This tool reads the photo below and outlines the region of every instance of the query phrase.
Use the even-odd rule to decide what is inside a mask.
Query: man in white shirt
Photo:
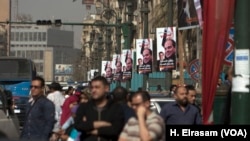
[[[60,119],[62,110],[61,107],[63,104],[65,100],[65,98],[62,92],[61,93],[62,88],[60,84],[56,82],[52,82],[49,86],[50,92],[47,97],[50,100],[54,103],[55,107],[55,118],[56,122],[53,129],[53,133],[50,140],[52,141],[57,139],[58,138],[56,132],[57,134],[60,130]]]

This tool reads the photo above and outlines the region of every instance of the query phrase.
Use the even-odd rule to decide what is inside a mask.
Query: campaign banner
[[[203,0],[194,0],[194,3],[197,15],[199,23],[199,24],[202,30],[203,21],[202,14],[202,6]]]
[[[113,78],[113,74],[112,70],[113,72],[112,65],[111,61],[102,61],[101,73],[102,75],[103,76],[107,79],[109,83],[111,83]]]
[[[157,48],[157,67],[156,71],[164,71],[162,72],[171,71],[175,69],[176,69],[176,60],[177,52],[176,33],[176,27],[163,27],[161,28],[156,28]]]
[[[122,69],[121,54],[114,54],[112,60],[113,75],[113,80],[116,81],[122,81],[123,70]]]
[[[131,80],[132,76],[133,66],[133,53],[132,49],[124,49],[126,50],[122,50],[122,54],[121,61],[123,65],[122,66],[123,70],[123,74],[122,79],[124,81]]]
[[[153,62],[153,50],[152,39],[136,39],[136,52],[137,68],[137,72],[140,74],[147,74],[152,72]]]
[[[195,8],[194,0],[178,0],[177,4],[178,8],[178,27],[190,27],[199,25],[199,19],[197,15],[196,6]]]
[[[55,75],[69,74],[73,74],[73,66],[70,64],[55,64]]]

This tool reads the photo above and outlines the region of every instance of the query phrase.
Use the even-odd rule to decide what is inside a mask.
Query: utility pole
[[[101,34],[99,33],[97,37],[98,37],[98,43],[97,52],[98,50],[97,55],[97,61],[98,63],[97,64],[98,74],[101,75],[102,62],[103,50],[103,46],[102,48],[103,42],[103,38]]]
[[[173,25],[173,0],[168,0],[168,16],[167,25],[168,27],[172,27]],[[170,84],[165,86],[167,87],[167,89],[168,87],[169,89],[172,84],[172,71],[166,71],[165,75],[166,79],[166,84]],[[177,67],[176,68],[177,70]]]
[[[111,29],[112,28],[108,27],[106,29],[106,44],[107,54],[107,58],[106,56],[107,61],[111,61],[111,57],[110,56],[112,51],[112,47],[111,34]]]
[[[116,51],[117,54],[121,54],[121,34],[122,36],[121,31],[121,22],[122,20],[119,16],[117,19],[116,35],[116,42],[117,46]]]
[[[141,12],[142,12],[144,16],[143,25],[144,30],[143,34],[144,32],[143,37],[145,39],[147,39],[149,35],[148,30],[148,14],[150,11],[148,5],[148,1],[150,0],[143,0],[144,4],[142,10],[141,8]],[[147,72],[147,74],[143,74],[143,90],[147,90],[148,88],[147,89],[149,75]]]
[[[125,49],[131,49],[132,37],[133,37],[132,33],[133,35],[132,31],[133,33],[133,22],[132,24],[133,18],[133,7],[132,0],[129,0],[127,3],[127,7],[128,11],[127,12],[128,18],[127,23],[128,21],[127,25],[128,23],[129,30],[127,38],[127,46],[126,44]],[[131,86],[131,80],[128,80],[126,83],[126,87],[128,90]]]
[[[249,114],[250,109],[249,102],[250,98],[249,89],[249,62],[249,48],[250,28],[249,30],[250,24],[250,19],[248,18],[250,1],[248,0],[235,0],[236,4],[235,23],[235,41],[234,72],[234,76],[232,82],[232,91],[231,106],[232,110],[231,117],[231,124],[250,124],[250,112]]]

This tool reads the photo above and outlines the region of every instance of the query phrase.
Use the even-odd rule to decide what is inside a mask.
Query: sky
[[[94,11],[94,6],[91,6],[91,11],[87,10],[86,11],[85,5],[82,5],[82,0],[76,0],[74,3],[73,0],[12,0],[12,8],[15,8],[14,3],[16,1],[18,1],[18,14],[26,14],[31,15],[33,21],[39,20],[43,20],[60,19],[64,22],[82,23],[83,19],[89,14],[87,13],[93,13]],[[74,35],[74,44],[76,48],[81,48],[81,44],[80,37],[81,39],[82,26],[63,26],[62,29],[68,30],[72,30],[75,32]]]

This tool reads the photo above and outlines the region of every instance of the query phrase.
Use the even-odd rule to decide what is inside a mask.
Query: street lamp
[[[89,44],[90,50],[91,50],[93,43],[94,37],[95,39],[95,30],[92,30],[90,33],[90,37]]]
[[[144,3],[142,9],[141,7],[141,11],[143,16],[144,21],[143,19],[143,26],[144,30],[143,34],[144,32],[143,37],[144,39],[148,38],[149,35],[148,30],[148,14],[150,11],[148,5],[149,0],[143,0]],[[148,89],[148,82],[149,74],[144,74],[143,77],[143,88],[144,90]]]
[[[121,14],[124,7],[125,0],[118,0],[118,4],[120,11]]]
[[[88,43],[89,43],[89,48],[91,49],[89,49],[91,54],[92,50],[93,44],[94,43],[95,35],[96,34],[95,30],[91,29],[93,30],[90,32],[90,39]],[[95,66],[95,63],[96,62],[92,63],[90,63],[91,68],[92,70]],[[92,60],[92,62],[94,61],[94,58],[97,56],[91,57],[92,59],[89,60]]]
[[[110,8],[110,5],[109,0],[107,2],[107,6],[104,10],[101,15],[101,19],[104,18],[107,22],[107,24],[109,24],[111,19],[113,18],[111,17],[115,17],[116,24],[118,22],[122,22],[121,21],[121,20],[117,18],[117,15],[114,9]],[[106,27],[106,31],[105,44],[105,49],[107,50],[106,59],[109,61],[111,61],[111,57],[110,57],[112,50],[112,43],[113,43],[111,39],[112,34],[112,30],[111,27]],[[116,25],[116,33],[117,49],[118,47],[117,51],[120,53],[121,48],[120,43],[121,42],[119,37],[121,36],[121,25],[122,24],[118,23],[118,25]]]
[[[98,45],[96,51],[97,49],[97,63],[98,61],[97,65],[98,64],[97,68],[98,68],[99,75],[101,75],[102,62],[103,50],[103,46],[102,48],[103,42],[103,38],[101,34],[99,33],[97,33],[97,39],[98,37],[97,41]]]
[[[117,19],[116,34],[116,42],[117,46],[116,44],[116,50],[115,50],[117,54],[121,54],[121,34],[122,36],[121,31],[121,22],[122,20],[119,16]]]

